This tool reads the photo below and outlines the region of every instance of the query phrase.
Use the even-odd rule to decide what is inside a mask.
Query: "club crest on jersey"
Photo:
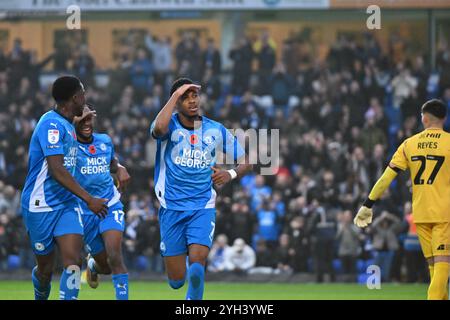
[[[100,148],[102,151],[106,151],[106,145],[103,143],[100,144]]]
[[[190,139],[190,143],[193,145],[198,143],[198,136],[195,134],[191,134]]]
[[[59,139],[59,130],[53,129],[49,130],[48,131],[48,142],[52,144],[54,144],[58,143]]]
[[[204,140],[205,144],[210,145],[212,144],[214,140],[212,136],[206,136]]]
[[[96,149],[94,145],[90,145],[88,149],[88,150],[90,154],[94,154],[96,153]]]

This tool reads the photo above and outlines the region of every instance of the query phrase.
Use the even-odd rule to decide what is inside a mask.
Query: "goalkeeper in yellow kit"
[[[448,300],[448,291],[447,287],[449,274],[450,252],[450,134],[443,130],[444,121],[447,115],[447,107],[441,100],[433,99],[425,103],[422,107],[422,123],[425,130],[405,140],[398,148],[389,165],[374,186],[366,200],[354,219],[354,223],[359,227],[367,227],[372,221],[372,206],[382,195],[399,172],[409,168],[413,186],[412,190],[413,220],[417,228],[417,232],[423,253],[428,262],[431,280],[428,290],[428,299]]]

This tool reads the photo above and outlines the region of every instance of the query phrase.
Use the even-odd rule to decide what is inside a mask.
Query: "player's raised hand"
[[[123,193],[126,189],[129,183],[131,178],[125,167],[119,164],[118,165],[116,174],[118,182],[118,188],[119,192]]]
[[[353,221],[355,225],[361,228],[367,227],[372,221],[372,218],[373,214],[372,209],[365,206],[362,206],[359,210]]]
[[[97,117],[95,116],[97,115],[95,110],[92,110],[86,105],[85,104],[82,115],[80,116],[75,116],[74,118],[74,122],[76,123],[89,116]]]
[[[211,176],[212,176],[213,183],[218,186],[221,186],[231,181],[231,176],[229,172],[225,170],[220,169],[215,167],[211,167],[211,168],[213,172]]]
[[[174,92],[174,96],[175,94],[177,98],[179,98],[184,95],[183,94],[187,92],[188,90],[193,89],[199,90],[201,87],[200,85],[192,84],[184,84]]]
[[[107,215],[108,211],[108,207],[107,205],[108,199],[91,197],[89,201],[87,203],[88,208],[98,216],[103,218]]]

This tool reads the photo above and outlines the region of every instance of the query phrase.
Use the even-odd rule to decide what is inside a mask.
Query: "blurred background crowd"
[[[17,38],[11,51],[0,51],[0,270],[31,269],[34,261],[21,216],[20,195],[26,176],[29,140],[39,117],[54,106],[50,93],[51,81],[43,81],[44,70],[51,61],[53,74],[71,73],[78,76],[87,87],[87,98],[97,109],[97,130],[111,136],[121,163],[127,167],[133,181],[123,197],[126,214],[124,249],[127,265],[132,272],[163,272],[163,266],[159,251],[158,202],[153,192],[153,171],[157,144],[148,134],[150,124],[168,98],[171,81],[180,76],[186,76],[201,84],[201,99],[203,114],[231,128],[280,129],[280,163],[272,175],[261,176],[257,165],[254,173],[219,190],[215,239],[208,266],[208,272],[280,274],[311,273],[316,281],[365,281],[367,266],[374,264],[381,266],[383,281],[427,281],[427,271],[411,219],[410,186],[408,173],[402,173],[375,207],[374,224],[363,230],[356,228],[351,221],[400,142],[421,130],[419,107],[425,100],[436,97],[443,99],[450,108],[450,49],[442,45],[436,53],[436,69],[429,69],[426,54],[408,54],[408,41],[397,35],[392,35],[386,50],[382,50],[378,40],[371,34],[362,33],[361,37],[339,36],[330,48],[324,61],[318,61],[305,41],[294,35],[277,44],[266,31],[254,38],[240,37],[226,54],[233,66],[229,69],[222,68],[222,51],[212,39],[201,39],[186,31],[176,42],[169,37],[159,38],[149,32],[138,42],[134,33],[129,31],[117,54],[117,66],[107,72],[108,82],[100,86],[96,73],[96,63],[87,44],[73,40],[56,48],[54,53],[42,61],[37,61],[35,52]]]

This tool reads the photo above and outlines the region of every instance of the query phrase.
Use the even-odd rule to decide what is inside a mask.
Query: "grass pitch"
[[[293,284],[285,283],[241,283],[207,282],[205,286],[204,300],[211,300],[426,300],[427,284],[381,284],[381,289],[375,289],[369,290],[365,285],[351,284],[307,284],[297,283]],[[130,300],[184,300],[187,286],[179,290],[173,290],[164,282],[131,281],[129,286],[130,290],[129,295]],[[32,285],[31,281],[0,281],[0,300],[30,300],[34,298]],[[79,296],[79,300],[115,300],[115,295],[110,278],[104,278],[97,289],[92,289],[86,284],[82,284]],[[58,300],[59,282],[56,278],[52,283],[51,300]]]

